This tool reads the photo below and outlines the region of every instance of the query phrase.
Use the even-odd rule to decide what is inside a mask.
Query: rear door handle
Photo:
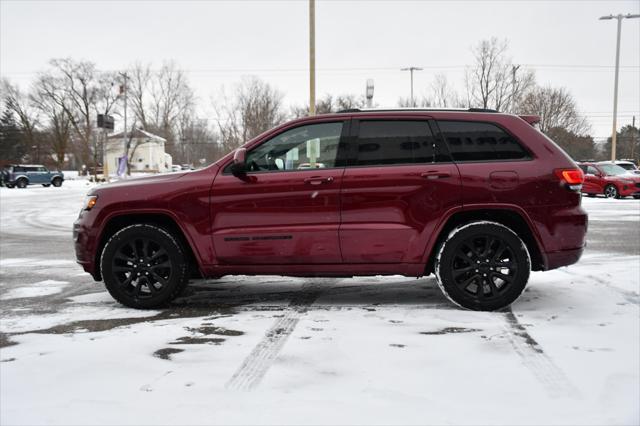
[[[446,172],[445,172],[428,171],[420,174],[421,177],[427,179],[433,179],[446,178],[450,177],[450,173]]]
[[[313,185],[317,185],[334,182],[333,181],[333,177],[329,176],[330,177],[312,176],[314,177],[305,178],[304,181],[307,184]]]

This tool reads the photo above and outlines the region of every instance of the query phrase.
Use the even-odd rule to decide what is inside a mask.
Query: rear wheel
[[[114,234],[104,247],[101,258],[101,269],[105,284],[109,292],[116,300],[125,305],[134,308],[154,308],[162,306],[175,298],[184,288],[188,281],[187,258],[181,245],[174,236],[165,230],[156,226],[147,224],[137,224],[126,227]]]
[[[57,177],[53,179],[52,183],[54,187],[60,187],[62,184],[62,179],[58,177]]]
[[[439,250],[435,266],[437,282],[443,292],[452,302],[467,309],[489,311],[507,307],[520,296],[526,285],[530,274],[531,262],[527,249],[522,240],[510,229],[499,223],[482,221],[464,225],[454,229]]]
[[[619,198],[619,194],[617,189],[615,185],[610,184],[605,187],[604,192],[605,197],[610,198]]]
[[[16,186],[19,188],[26,188],[28,184],[28,180],[24,178],[20,178],[16,183]]]
[[[12,184],[8,184],[7,182],[6,187],[8,188],[12,188],[15,186]]]

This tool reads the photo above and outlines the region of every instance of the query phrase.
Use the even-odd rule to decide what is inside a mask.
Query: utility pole
[[[423,70],[423,68],[411,66],[406,68],[402,68],[401,71],[409,71],[410,73],[411,88],[410,91],[410,98],[411,106],[415,108],[413,85],[414,87],[413,80],[414,82],[413,75],[414,71],[419,71]]]
[[[310,82],[309,115],[311,116],[315,115],[316,111],[315,105],[316,101],[315,84],[315,0],[309,0],[309,68],[310,77],[309,84]]]
[[[120,74],[123,78],[124,83],[121,87],[121,92],[124,96],[124,121],[123,144],[123,149],[124,151],[123,156],[123,160],[128,163],[128,159],[127,157],[128,153],[127,138],[127,90],[128,90],[127,86],[128,74],[125,72]],[[123,175],[126,176],[127,169]]]
[[[636,139],[636,135],[638,131],[635,126],[635,120],[636,116],[635,115],[632,117],[632,121],[631,146],[631,158],[635,160],[635,151]]]
[[[512,83],[511,104],[511,113],[515,113],[515,109],[517,105],[515,95],[516,97],[516,74],[518,70],[520,67],[520,65],[512,65]]]
[[[612,140],[611,161],[615,161],[616,157],[617,125],[617,108],[618,88],[619,66],[620,47],[621,29],[621,23],[623,19],[640,18],[639,14],[635,15],[629,14],[625,15],[620,14],[614,15],[603,16],[598,19],[603,20],[608,20],[617,19],[617,34],[616,55],[615,68],[614,91],[613,119],[612,134]]]

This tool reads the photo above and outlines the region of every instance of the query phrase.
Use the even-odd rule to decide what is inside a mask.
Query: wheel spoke
[[[491,275],[501,279],[506,282],[509,283],[513,282],[512,281],[512,277],[508,275],[503,274],[499,272],[493,272]]]
[[[142,280],[140,279],[138,279],[136,283],[135,292],[135,296],[137,297],[141,296],[142,284]]]
[[[453,273],[453,277],[456,278],[463,274],[468,272],[474,269],[476,267],[472,265],[472,266],[465,267],[457,269],[454,269]]]
[[[133,270],[134,269],[130,266],[129,265],[125,266],[117,266],[117,265],[112,267],[113,272],[117,272],[115,273],[122,272],[132,272]]]
[[[461,246],[456,252],[456,254],[464,260],[472,264],[475,263],[475,259],[467,254],[467,253],[462,247],[464,246]],[[473,251],[470,252],[473,253]]]
[[[163,286],[167,284],[167,279],[164,278],[158,274],[153,271],[151,271],[151,276],[159,282],[159,283],[163,285]]]
[[[160,264],[151,265],[150,269],[161,268],[170,268],[171,266],[171,262],[169,261],[164,261],[166,262],[158,263]]]
[[[161,248],[153,254],[150,258],[149,260],[152,261],[163,255],[167,254],[167,252],[162,248]]]

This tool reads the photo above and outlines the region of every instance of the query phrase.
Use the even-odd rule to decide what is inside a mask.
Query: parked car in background
[[[592,197],[599,195],[603,195],[608,198],[621,198],[631,196],[637,199],[640,198],[640,175],[636,175],[614,163],[610,162],[600,162],[596,163],[588,162],[577,163],[585,175],[585,179],[582,188],[582,193]]]
[[[614,163],[619,166],[632,173],[640,175],[640,170],[634,162],[629,160],[618,160],[614,162]]]
[[[172,165],[171,170],[173,172],[177,172],[182,170],[182,167],[179,165]]]
[[[473,310],[495,310],[510,305],[524,290],[531,271],[550,270],[577,262],[583,253],[588,218],[581,205],[582,172],[565,152],[533,126],[540,117],[510,115],[488,110],[439,111],[435,110],[399,111],[352,111],[301,118],[268,131],[209,166],[196,171],[121,181],[92,189],[73,229],[77,261],[97,280],[104,280],[108,292],[126,307],[153,308],[166,304],[182,291],[191,277],[218,277],[237,274],[342,277],[397,274],[418,277],[434,273],[441,289],[454,304]],[[299,168],[307,164],[324,164],[323,168]]]
[[[60,187],[64,180],[64,174],[59,171],[49,171],[44,165],[8,165],[3,168],[2,173],[2,179],[5,185],[9,188],[17,187],[24,188],[30,185],[40,184],[45,187],[53,186]]]

